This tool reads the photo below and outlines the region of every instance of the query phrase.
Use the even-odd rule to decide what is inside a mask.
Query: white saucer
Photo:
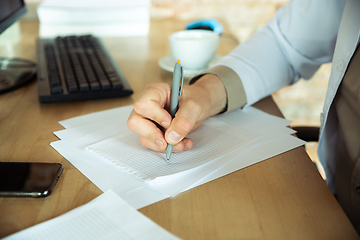
[[[171,55],[168,55],[163,57],[158,60],[158,65],[163,69],[170,72],[173,72],[174,66],[176,61],[175,61]],[[219,62],[222,56],[216,55],[215,55],[213,59],[210,62],[207,68],[194,70],[188,70],[184,68],[184,77],[192,77],[200,73],[218,62]]]

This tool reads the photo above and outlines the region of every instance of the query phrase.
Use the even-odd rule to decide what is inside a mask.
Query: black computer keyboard
[[[39,101],[43,103],[48,102],[55,102],[79,100],[99,99],[103,98],[122,97],[131,95],[133,92],[127,81],[118,67],[102,44],[100,39],[90,35],[84,36],[73,36],[59,37],[52,39],[38,39],[37,44],[37,78]]]

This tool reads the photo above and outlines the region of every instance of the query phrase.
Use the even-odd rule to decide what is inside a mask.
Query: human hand
[[[134,105],[134,109],[131,113],[127,122],[128,128],[140,135],[140,141],[142,146],[156,151],[164,152],[168,143],[174,145],[173,151],[178,152],[192,148],[193,144],[192,140],[185,137],[189,132],[195,129],[208,117],[216,114],[222,111],[226,105],[226,93],[221,80],[214,75],[209,74],[205,75],[192,85],[183,87],[183,91],[179,101],[179,108],[173,120],[166,109],[170,109],[171,85],[163,83],[153,83],[148,85]]]

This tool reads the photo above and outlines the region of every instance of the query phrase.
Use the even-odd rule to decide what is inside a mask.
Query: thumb
[[[178,143],[191,131],[192,131],[198,120],[198,115],[193,112],[189,114],[189,110],[185,107],[180,107],[179,111],[177,112],[168,129],[166,130],[165,135],[165,140],[170,144],[174,145]]]

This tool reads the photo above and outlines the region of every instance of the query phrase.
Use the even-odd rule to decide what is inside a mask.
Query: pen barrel
[[[181,70],[181,65],[177,63],[176,62],[174,69],[173,76],[173,80],[171,96],[170,110],[170,114],[173,118],[178,108],[179,93],[180,89],[180,84],[182,75]]]

